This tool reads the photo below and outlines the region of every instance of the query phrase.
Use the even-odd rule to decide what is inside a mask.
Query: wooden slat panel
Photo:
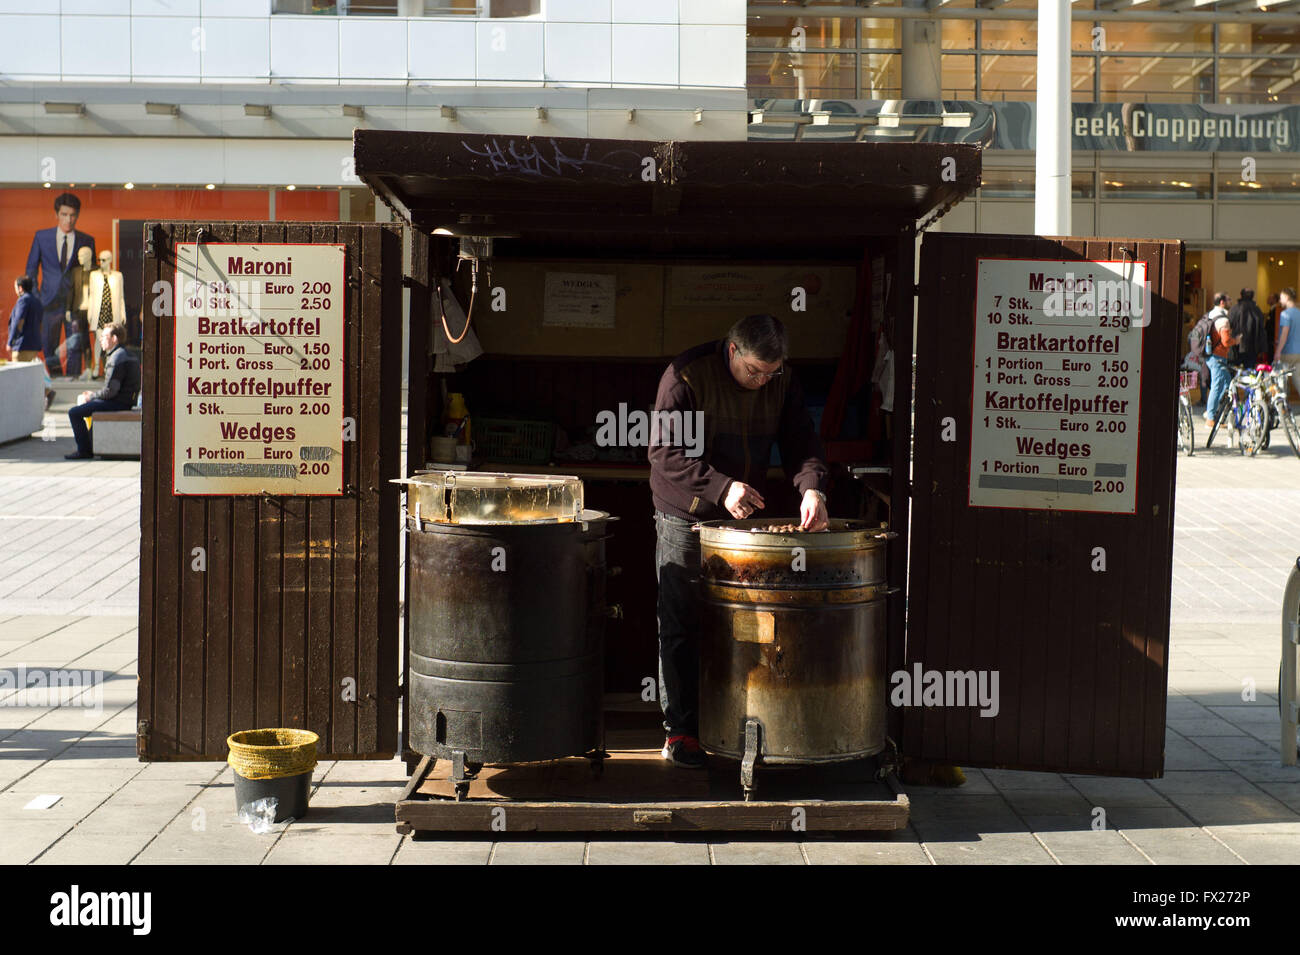
[[[411,232],[411,250],[409,328],[407,420],[406,442],[407,448],[404,476],[409,476],[426,462],[426,437],[428,433],[430,364],[429,354],[432,314],[431,307],[431,257],[433,253],[429,236],[419,229]],[[407,739],[409,720],[410,684],[409,653],[402,652],[399,663],[403,690],[401,702],[400,749],[404,759],[413,759],[415,754],[409,750]],[[403,647],[409,646],[409,622],[404,610],[410,605],[410,569],[409,536],[402,535],[404,562],[407,572],[404,576],[402,632],[404,639]]]
[[[200,575],[204,582],[203,629],[198,636],[202,667],[203,734],[200,752],[218,751],[224,746],[230,724],[230,695],[231,615],[235,597],[232,585],[235,556],[230,526],[232,509],[230,498],[196,498],[203,507],[206,519],[205,550],[206,571]],[[223,224],[212,228],[218,242],[235,241],[235,226]]]
[[[180,511],[179,500],[171,494],[173,397],[172,364],[171,357],[174,353],[174,321],[164,318],[155,323],[159,364],[151,378],[156,382],[157,394],[156,442],[158,466],[151,475],[158,481],[156,497],[156,547],[153,571],[156,581],[155,604],[154,715],[150,751],[177,754],[179,738],[180,642],[179,636],[181,567]],[[186,226],[166,227],[164,252],[170,253],[176,241],[184,241]],[[170,286],[175,280],[175,269],[164,264],[162,277]]]
[[[1037,765],[1065,765],[1091,757],[1091,738],[1078,731],[1076,720],[1080,717],[1086,726],[1091,721],[1092,703],[1090,695],[1075,692],[1076,686],[1089,686],[1095,666],[1092,652],[1094,643],[1088,608],[1096,597],[1095,584],[1082,554],[1060,514],[1053,512],[1032,512],[1031,527],[1045,527],[1041,537],[1030,536],[1028,553],[1035,554],[1034,544],[1042,540],[1047,551],[1036,559],[1049,570],[1047,588],[1039,587],[1029,575],[1025,576],[1025,590],[1040,597],[1026,623],[1027,631],[1052,635],[1043,641],[1044,675],[1041,687],[1027,688],[1032,695],[1042,697],[1041,724],[1027,712],[1023,730],[1027,738],[1022,757],[1037,760]],[[1081,240],[1062,242],[1066,254],[1086,257],[1087,243]],[[1065,692],[1048,692],[1048,687],[1069,687]],[[1041,746],[1033,745],[1040,738]]]
[[[903,669],[906,658],[906,591],[908,547],[911,536],[910,493],[912,478],[909,462],[913,423],[910,416],[912,384],[904,356],[914,354],[912,313],[914,301],[912,290],[916,273],[915,242],[911,235],[899,236],[894,247],[883,247],[885,270],[892,275],[889,300],[885,302],[895,360],[895,389],[892,419],[893,434],[890,518],[891,528],[898,536],[888,544],[887,572],[890,586],[899,590],[887,599],[886,673],[893,673]],[[890,706],[887,719],[889,737],[897,741],[903,737],[903,712]],[[871,289],[863,289],[859,295],[867,302],[871,302]],[[871,274],[871,283],[884,282],[886,276]]]
[[[227,690],[230,700],[229,726],[232,732],[259,727],[257,708],[259,686],[264,677],[258,665],[258,628],[262,587],[260,580],[264,568],[259,559],[261,554],[259,498],[240,495],[232,499],[231,557],[234,567],[232,597],[230,682]],[[236,225],[233,242],[254,243],[261,241],[261,225],[253,223]]]
[[[944,403],[949,398],[934,391],[930,400],[915,402],[913,470],[914,497],[929,499],[929,507],[912,507],[911,537],[915,545],[909,577],[908,624],[906,663],[909,670],[913,661],[925,661],[930,654],[929,635],[935,627],[946,628],[948,583],[945,571],[952,563],[952,539],[949,527],[951,462],[946,457],[940,438],[940,420],[950,414]],[[930,751],[942,755],[942,730],[937,721],[927,728],[923,710],[908,708],[903,711],[902,743],[909,747],[912,740],[925,740]],[[939,336],[923,332],[916,341],[916,379],[920,390],[922,381],[938,387]],[[945,247],[931,242],[922,248],[919,286],[942,291]],[[924,331],[940,327],[941,296],[929,295],[918,299],[918,328]],[[941,476],[945,493],[939,493]]]
[[[360,370],[355,403],[358,424],[357,441],[359,487],[377,492],[380,478],[378,466],[379,440],[377,421],[380,361],[378,352],[379,336],[370,334],[384,320],[380,296],[362,295],[358,347],[354,361]],[[375,711],[378,673],[377,660],[358,645],[352,671],[357,681],[356,733],[358,747],[363,750],[377,733]],[[362,580],[379,580],[378,544],[379,520],[378,498],[372,495],[361,503],[358,516],[360,547],[358,559],[359,575]],[[377,234],[365,233],[360,238],[358,287],[365,288],[371,275],[378,275],[381,265],[380,243]],[[361,630],[371,627],[378,631],[380,610],[377,589],[363,586],[358,595],[358,625]]]
[[[977,654],[973,667],[977,672],[997,670],[999,674],[999,699],[1004,709],[999,720],[981,716],[979,707],[971,706],[966,711],[972,737],[978,744],[973,750],[975,757],[998,765],[1018,760],[1021,751],[1023,727],[1027,721],[1037,722],[1024,707],[1025,689],[1032,684],[1041,685],[1041,673],[1036,679],[1025,672],[1024,652],[1028,643],[1037,650],[1041,642],[1022,640],[1021,634],[1026,632],[1026,563],[1040,559],[1022,546],[991,562],[981,555],[978,589],[987,593],[995,610],[979,616],[985,627],[976,644],[984,651]],[[999,535],[1008,540],[1028,541],[1030,511],[979,509],[980,542]],[[1031,238],[1007,242],[1007,257],[1025,257],[1031,255],[1035,244]],[[964,440],[960,457],[968,469],[972,436],[970,432],[971,417],[959,418]],[[971,352],[967,352],[967,365],[971,364]],[[973,337],[975,322],[970,322]]]
[[[142,368],[151,370],[142,377],[141,519],[140,585],[138,637],[138,673],[137,724],[150,725],[155,722],[154,694],[157,682],[154,674],[157,619],[155,609],[156,583],[154,570],[157,556],[156,517],[159,458],[157,445],[161,428],[158,412],[159,388],[158,362],[159,336],[155,329],[167,319],[152,318],[143,337],[141,357]],[[144,263],[144,288],[150,293],[145,301],[153,301],[152,290],[163,277],[162,259],[157,255],[146,257]],[[145,231],[145,241],[162,241],[163,229],[149,225]],[[137,740],[138,754],[143,755],[149,751],[149,737],[142,733]]]
[[[325,728],[320,734],[327,750],[334,751],[332,715],[332,649],[335,641],[352,639],[350,634],[339,635],[335,629],[333,615],[334,554],[337,546],[333,531],[335,509],[343,510],[354,505],[351,498],[318,497],[307,499],[307,520],[305,557],[306,595],[305,726]],[[309,241],[319,244],[336,244],[339,230],[333,225],[316,225],[308,228]],[[331,356],[331,361],[345,361],[344,356]],[[344,295],[344,288],[330,293]],[[341,460],[333,466],[343,466]]]
[[[916,710],[905,714],[903,749],[910,756],[975,765],[1152,777],[1162,773],[1172,541],[1174,389],[1182,259],[1181,243],[936,234],[923,242],[921,288],[938,292],[921,297],[918,332],[914,502],[907,661],[935,670],[997,670],[1000,680],[1000,712],[996,718],[980,718],[977,708]],[[1133,516],[968,507],[971,396],[968,389],[975,329],[966,305],[954,321],[950,303],[975,303],[978,257],[1119,259],[1134,256],[1147,263],[1154,304],[1151,324],[1144,329],[1137,507]],[[959,439],[950,443],[937,440],[943,417],[955,417]],[[1094,546],[1106,549],[1107,570],[1096,574],[1090,568]]]
[[[280,648],[281,662],[281,725],[291,727],[306,727],[307,666],[307,583],[306,574],[307,552],[310,545],[307,518],[310,499],[281,497],[284,544],[280,557],[282,571]],[[272,241],[291,243],[308,243],[312,241],[312,226],[294,223],[283,227],[282,236]],[[270,231],[264,227],[264,237]]]
[[[381,323],[369,328],[374,337],[373,351],[379,357],[378,381],[391,384],[380,389],[377,416],[379,443],[375,481],[365,500],[375,499],[379,516],[377,544],[379,620],[375,641],[357,641],[361,648],[372,646],[376,671],[375,729],[373,737],[361,736],[360,741],[372,753],[392,753],[399,745],[394,716],[397,706],[399,593],[399,522],[393,518],[400,513],[400,491],[391,481],[400,476],[401,357],[402,299],[400,278],[403,269],[401,237],[394,230],[369,230],[377,237],[381,255],[377,275],[398,277],[397,281],[384,281],[378,290],[381,300]]]
[[[344,679],[357,681],[357,645],[364,631],[359,618],[360,576],[360,543],[358,495],[361,485],[359,443],[355,437],[362,421],[358,396],[360,387],[360,350],[362,330],[362,298],[366,291],[374,289],[367,282],[354,280],[361,258],[360,229],[345,225],[340,231],[339,240],[345,247],[345,272],[348,284],[344,387],[345,416],[357,424],[352,433],[354,438],[343,442],[344,486],[348,496],[346,505],[336,508],[334,603],[336,637],[331,653],[332,734],[337,752],[358,752],[358,705],[355,694],[344,700],[342,692]]]
[[[174,281],[174,242],[194,241],[202,227],[205,241],[343,243],[347,249],[343,412],[355,420],[358,441],[343,445],[344,496],[336,498],[266,497],[173,497],[171,490],[173,320],[160,321],[145,346],[142,548],[140,718],[151,723],[139,746],[145,758],[224,758],[226,736],[235,729],[305,725],[321,735],[321,756],[384,755],[395,751],[397,732],[397,493],[388,480],[398,474],[400,453],[401,245],[394,226],[338,224],[188,223],[163,226],[168,242],[149,261],[150,276]],[[343,677],[357,679],[357,700],[340,698]],[[194,547],[205,547],[207,571],[191,570]]]

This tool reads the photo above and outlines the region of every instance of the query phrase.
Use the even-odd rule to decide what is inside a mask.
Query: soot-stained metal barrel
[[[599,750],[601,742],[603,689],[602,627],[592,626],[591,564],[597,547],[603,553],[604,512],[578,511],[588,522],[578,519],[510,521],[452,523],[415,517],[408,492],[410,603],[409,609],[410,746],[416,752],[450,760],[459,751],[468,763],[506,763],[548,760]]]
[[[810,763],[843,761],[875,755],[886,745],[885,600],[886,589],[884,531],[859,521],[832,520],[828,531],[816,533],[751,531],[772,524],[769,520],[713,521],[700,525],[702,606],[701,635],[700,742],[711,752],[739,758],[744,754],[746,721],[756,720],[761,728],[759,756],[766,763]]]

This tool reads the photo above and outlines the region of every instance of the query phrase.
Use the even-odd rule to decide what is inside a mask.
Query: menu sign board
[[[173,487],[175,495],[341,495],[342,488],[345,249],[339,245],[182,243],[176,246]]]
[[[979,259],[976,302],[969,502],[973,506],[1122,513],[1135,513],[1142,339],[1151,311],[1144,262]]]

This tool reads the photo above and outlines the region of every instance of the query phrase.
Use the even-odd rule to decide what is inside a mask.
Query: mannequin
[[[99,269],[90,273],[87,297],[87,312],[94,344],[94,360],[95,378],[102,378],[104,373],[102,365],[103,359],[99,330],[107,326],[117,324],[125,325],[125,309],[123,291],[124,286],[122,273],[113,269],[113,252],[105,250],[98,255]]]
[[[93,252],[90,248],[82,246],[77,252],[77,264],[69,270],[70,290],[65,320],[70,323],[67,334],[67,367],[70,373],[79,368],[82,378],[89,378],[92,372],[90,363],[91,353],[90,333],[87,315],[87,304],[90,276],[95,267]]]

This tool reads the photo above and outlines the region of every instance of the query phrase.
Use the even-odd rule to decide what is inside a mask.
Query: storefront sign
[[[763,122],[749,125],[749,140],[794,140],[794,117],[811,110],[831,113],[831,124],[803,127],[803,141],[854,141],[860,131],[866,141],[974,142],[990,149],[1035,150],[1036,103],[1025,101],[998,102],[905,100],[752,100],[752,108],[763,111]],[[1068,120],[1073,151],[1140,152],[1202,152],[1291,153],[1300,151],[1300,105],[1216,105],[1132,102],[1098,103],[1074,102]],[[873,120],[860,128],[846,121],[854,116]],[[945,117],[943,125],[932,124],[934,117]],[[881,123],[882,114],[891,120]]]
[[[979,259],[976,303],[969,502],[973,506],[1125,513],[1135,512],[1142,338],[1151,313],[1144,262]]]
[[[173,488],[176,495],[338,495],[342,493],[343,386],[345,273],[343,245],[244,244],[177,244]]]
[[[616,276],[611,274],[594,274],[547,272],[545,278],[542,325],[548,326],[615,328],[615,305],[617,290]]]

